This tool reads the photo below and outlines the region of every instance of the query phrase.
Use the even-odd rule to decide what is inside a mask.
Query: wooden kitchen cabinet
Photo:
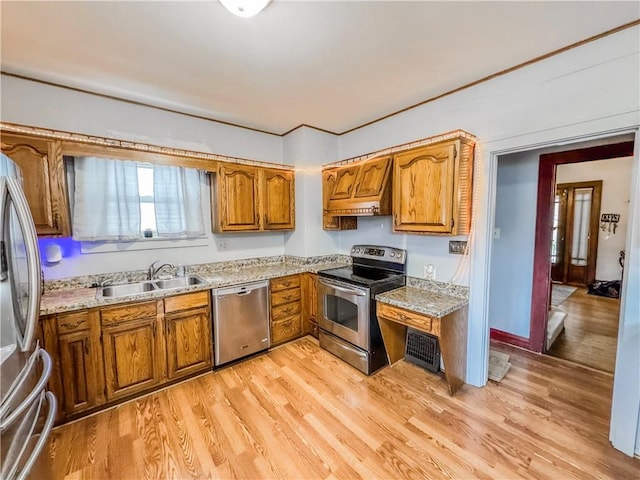
[[[393,231],[398,232],[432,234],[461,235],[469,233],[471,212],[473,150],[475,144],[463,136],[454,139],[420,147],[396,154],[393,162]]]
[[[216,179],[212,182],[214,193],[211,200],[215,203],[212,207],[212,212],[216,213],[213,222],[214,227],[221,232],[258,230],[260,225],[259,220],[258,167],[232,164],[221,164],[217,170]]]
[[[294,175],[292,171],[273,169],[260,169],[260,188],[262,212],[262,228],[265,230],[293,230],[295,227],[295,198]]]
[[[308,333],[318,339],[319,333],[319,329],[317,319],[317,274],[311,273],[306,273],[304,276],[304,305],[305,321],[303,327],[304,333]]]
[[[352,230],[357,229],[357,217],[334,216],[327,213],[328,203],[335,188],[338,174],[338,168],[331,168],[322,171],[323,225],[323,230]],[[345,175],[343,175],[343,185],[346,184]],[[352,175],[347,178],[353,177],[355,182],[355,176]],[[344,189],[346,187],[340,187]]]
[[[102,358],[99,343],[99,334],[96,330],[96,319],[92,319],[89,311],[84,310],[65,314],[52,315],[43,319],[44,347],[50,353],[53,363],[53,370],[50,382],[50,388],[59,400],[61,408],[59,418],[77,413],[97,406],[103,402],[103,388],[101,364]]]
[[[377,316],[390,366],[405,357],[407,329],[409,327],[437,337],[444,365],[444,377],[446,381],[449,394],[453,396],[465,382],[466,377],[468,316],[468,304],[442,317],[435,317],[377,301]]]
[[[61,146],[61,142],[40,138],[1,133],[1,151],[10,158],[20,167],[23,179],[23,189],[33,217],[38,236],[70,236],[71,232],[68,202],[66,194],[64,164]]]
[[[220,164],[212,183],[212,223],[215,231],[222,232],[257,231],[290,230],[295,229],[295,204],[294,173],[289,170],[271,169],[245,165],[231,164]]]
[[[156,301],[138,303],[101,309],[101,315],[105,370],[106,392],[107,401],[118,399],[143,391],[160,384],[165,374],[165,357],[163,331],[157,315],[158,306]]]
[[[302,275],[297,274],[270,280],[271,304],[271,345],[274,346],[296,338],[303,334],[302,311],[302,294],[301,289]]]
[[[165,307],[165,315],[167,354],[167,362],[168,366],[167,375],[169,379],[185,376],[203,370],[211,368],[213,364],[210,306],[209,301],[210,291],[192,293],[166,298],[164,303]]]

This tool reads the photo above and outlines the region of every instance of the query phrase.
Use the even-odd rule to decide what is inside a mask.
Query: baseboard
[[[530,343],[529,339],[496,329],[490,328],[490,339],[513,345],[526,349],[530,350]]]

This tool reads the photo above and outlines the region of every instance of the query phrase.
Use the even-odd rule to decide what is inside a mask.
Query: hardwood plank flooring
[[[490,382],[482,389],[466,385],[453,397],[449,397],[444,379],[403,361],[367,377],[318,347],[316,340],[306,337],[264,354],[129,402],[54,430],[48,449],[41,457],[31,478],[79,479],[187,479],[191,478],[340,479],[413,478],[418,479],[640,479],[640,461],[612,449],[608,437],[613,376],[495,342],[491,347],[509,354],[512,367],[501,383]]]
[[[614,372],[617,342],[620,303],[618,299],[589,295],[586,288],[580,288],[558,307],[567,313],[564,330],[558,337],[547,354],[611,373]]]

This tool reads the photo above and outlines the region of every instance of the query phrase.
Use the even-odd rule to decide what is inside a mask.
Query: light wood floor
[[[49,447],[32,478],[108,479],[230,478],[351,479],[403,478],[558,479],[639,479],[640,460],[628,457],[609,446],[608,435],[612,376],[543,355],[537,355],[498,343],[491,346],[511,355],[512,368],[500,384],[492,382],[480,389],[465,385],[454,398],[448,396],[444,380],[403,361],[368,378],[321,349],[310,336],[239,364],[186,382],[55,430]]]
[[[618,329],[620,300],[588,294],[586,288],[580,288],[558,307],[567,313],[564,330],[559,336],[547,353],[551,355],[612,373],[614,372]]]

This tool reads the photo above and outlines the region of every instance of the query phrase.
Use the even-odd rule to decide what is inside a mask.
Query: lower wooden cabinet
[[[305,306],[304,310],[305,314],[305,333],[308,333],[317,339],[319,336],[319,329],[317,321],[317,274],[311,273],[305,273],[305,292],[304,296],[305,300]]]
[[[302,274],[298,275],[292,275],[275,279],[270,281],[271,301],[271,342],[272,346],[297,338],[303,334],[302,309]]]
[[[165,298],[164,303],[165,322],[166,330],[167,375],[170,380],[208,369],[213,366],[211,325],[210,302],[210,290],[190,294],[173,296]]]
[[[99,392],[100,385],[95,381],[96,375],[96,359],[92,353],[94,349],[94,342],[91,337],[91,333],[88,328],[73,332],[60,335],[58,343],[60,364],[60,377],[64,391],[63,406],[65,413],[70,414],[82,411],[98,405],[100,397]]]
[[[209,291],[169,296],[164,299],[123,304],[42,317],[42,329],[44,346],[51,355],[54,365],[49,387],[56,395],[61,405],[58,421],[151,390],[176,379],[210,369],[212,365],[212,347]]]
[[[106,382],[106,396],[108,401],[114,400],[144,391],[159,384],[163,378],[163,365],[164,357],[162,346],[162,339],[158,336],[157,321],[155,317],[125,321],[102,329]]]

